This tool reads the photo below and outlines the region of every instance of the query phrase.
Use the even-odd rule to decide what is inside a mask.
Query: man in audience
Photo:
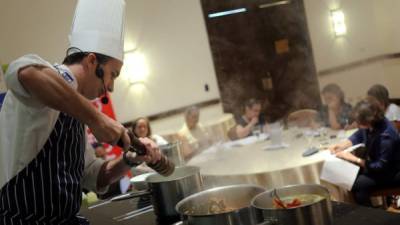
[[[236,132],[236,137],[240,139],[249,136],[253,135],[253,131],[257,129],[261,132],[265,130],[265,122],[263,118],[261,116],[261,109],[262,107],[261,102],[255,99],[249,99],[249,100],[245,102],[244,109],[244,114],[236,118],[236,122],[237,124],[236,128],[234,128]]]
[[[185,122],[182,127],[178,133],[181,137],[187,141],[190,146],[191,150],[186,150],[185,158],[189,158],[194,155],[200,150],[202,150],[206,148],[212,144],[210,137],[208,133],[199,121],[200,113],[198,107],[194,106],[187,108],[184,114],[185,118]]]

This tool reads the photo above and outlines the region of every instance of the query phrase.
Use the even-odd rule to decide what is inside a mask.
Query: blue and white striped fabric
[[[0,91],[0,111],[2,107],[2,106],[6,93],[6,92],[1,93]]]
[[[79,212],[81,200],[81,187],[80,183],[84,168],[85,133],[83,124],[68,115],[61,112],[53,130],[48,140],[35,159],[34,159],[21,171],[0,189],[0,224],[5,224],[9,225],[18,224],[44,224],[48,225],[59,224],[82,224],[76,214]]]
[[[0,66],[0,111],[5,97],[6,91],[5,87],[3,74],[2,69]]]

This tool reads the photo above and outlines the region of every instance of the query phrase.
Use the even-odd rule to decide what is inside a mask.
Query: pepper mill
[[[148,166],[153,169],[158,173],[164,176],[168,176],[172,174],[174,172],[175,168],[175,167],[174,163],[169,160],[166,156],[161,153],[161,159],[159,160],[155,163],[147,163]],[[138,155],[145,155],[147,151],[145,145],[132,133],[134,132],[129,131],[128,134],[131,140],[131,144],[128,149],[130,151],[134,152]],[[120,139],[117,144],[119,147],[123,147],[123,143]]]

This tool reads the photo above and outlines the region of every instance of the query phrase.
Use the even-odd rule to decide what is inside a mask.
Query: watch
[[[123,160],[125,164],[131,167],[135,167],[141,164],[143,162],[138,161],[140,162],[134,162],[128,159],[126,155],[128,151],[125,151],[123,154]]]

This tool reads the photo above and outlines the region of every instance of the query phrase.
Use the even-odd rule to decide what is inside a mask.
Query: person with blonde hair
[[[185,145],[186,141],[189,146],[184,147],[183,151],[186,159],[192,157],[200,151],[210,146],[212,142],[208,133],[201,123],[199,122],[200,114],[200,109],[196,106],[191,106],[186,109],[184,113],[185,121],[182,127],[179,131],[178,134]]]

